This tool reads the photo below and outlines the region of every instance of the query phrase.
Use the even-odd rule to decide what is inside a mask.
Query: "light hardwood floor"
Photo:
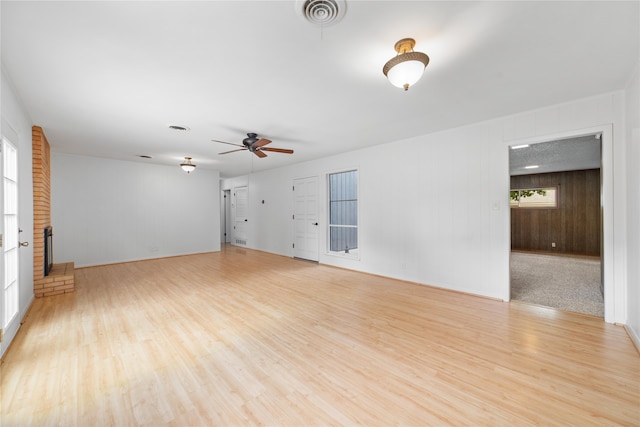
[[[640,357],[624,329],[593,317],[522,304],[495,301],[228,246],[222,252],[89,268],[76,270],[76,293],[36,300],[22,328],[1,365],[1,425],[124,426],[357,425],[382,426],[393,425],[640,425]]]

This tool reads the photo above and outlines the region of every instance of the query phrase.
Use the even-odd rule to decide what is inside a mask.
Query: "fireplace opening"
[[[53,242],[52,244],[53,236],[52,228],[53,227],[49,226],[44,228],[44,276],[48,275],[53,265]]]

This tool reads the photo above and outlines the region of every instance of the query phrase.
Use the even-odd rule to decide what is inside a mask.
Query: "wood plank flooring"
[[[76,269],[76,293],[37,299],[1,366],[1,426],[123,426],[360,425],[376,426],[397,425],[640,425],[640,356],[622,327],[604,323],[602,319],[523,304],[496,301],[227,246],[222,252],[81,269]]]

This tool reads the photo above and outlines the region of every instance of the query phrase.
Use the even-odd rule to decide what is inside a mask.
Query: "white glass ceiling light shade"
[[[384,74],[394,86],[404,88],[405,91],[419,80],[429,62],[429,57],[425,54],[421,52],[414,52],[415,40],[410,38],[406,38],[397,42],[394,47],[399,54],[390,60],[384,65],[383,70]]]
[[[196,167],[196,165],[191,162],[192,158],[190,157],[185,157],[185,161],[184,162],[180,164],[181,168],[188,173],[189,173],[195,169]]]

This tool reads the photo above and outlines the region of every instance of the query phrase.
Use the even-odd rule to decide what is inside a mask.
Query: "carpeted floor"
[[[601,276],[601,265],[600,260],[596,258],[561,256],[516,252],[512,252],[510,264],[511,278],[511,299],[524,302],[602,317],[604,316],[604,301],[600,290]]]

